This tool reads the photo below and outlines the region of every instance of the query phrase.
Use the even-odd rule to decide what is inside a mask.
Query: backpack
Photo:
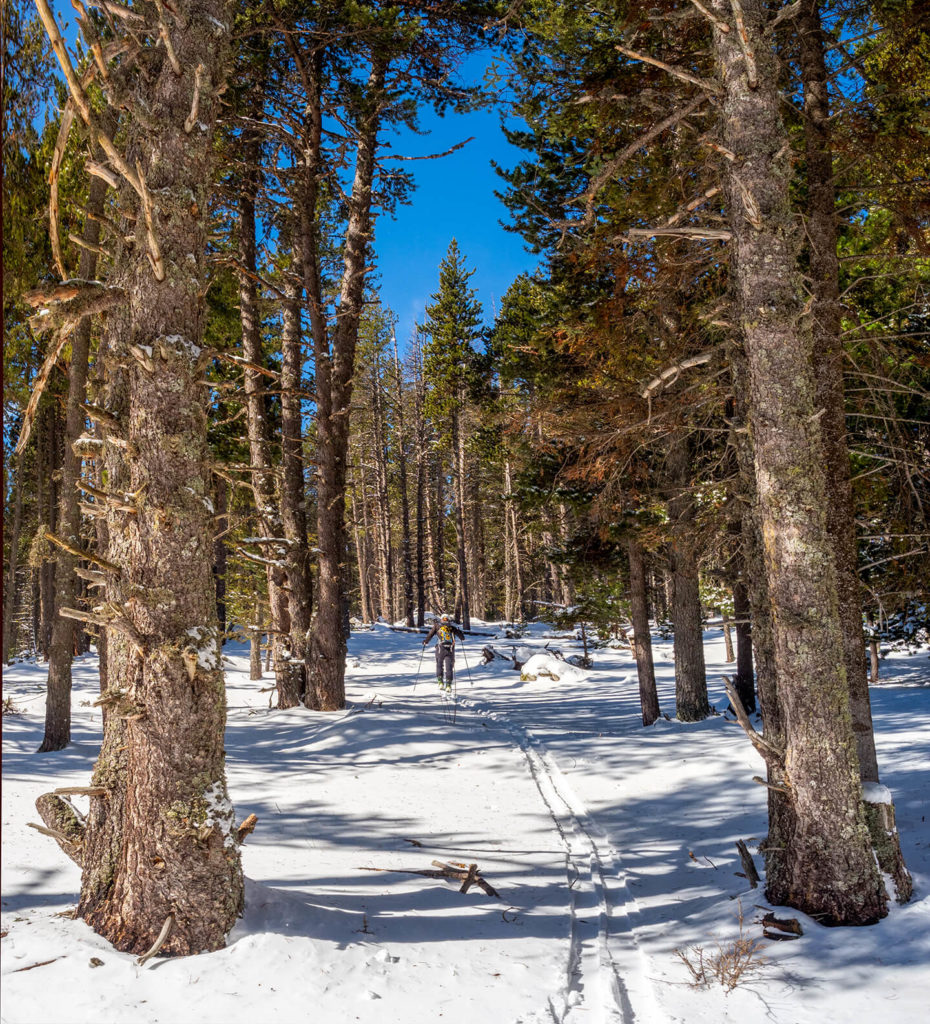
[[[452,646],[454,642],[454,636],[451,627],[447,624],[441,624],[438,630],[438,636],[439,642],[445,646]]]

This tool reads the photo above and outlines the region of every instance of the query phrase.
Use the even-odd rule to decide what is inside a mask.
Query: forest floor
[[[55,787],[88,783],[100,736],[96,659],[88,655],[75,663],[74,744],[58,754],[35,754],[42,734],[45,667],[21,662],[4,672],[4,693],[21,712],[3,717],[2,1012],[3,1024],[304,1024],[409,1024],[664,1024],[668,1022],[822,1024],[888,1018],[906,1024],[925,1020],[930,976],[930,842],[926,795],[930,788],[930,665],[926,653],[888,656],[872,695],[881,773],[895,798],[903,851],[915,881],[915,899],[872,928],[830,930],[791,910],[777,913],[800,920],[805,934],[794,942],[762,940],[763,893],[740,876],[739,838],[753,850],[765,834],[765,789],[751,781],[763,766],[740,729],[721,715],[691,726],[665,719],[642,729],[635,668],[628,650],[595,650],[592,670],[526,682],[502,660],[483,667],[478,654],[487,638],[470,636],[458,661],[456,722],[452,723],[434,680],[429,650],[418,679],[419,637],[380,626],[352,634],[347,674],[348,710],[333,714],[269,710],[271,678],[250,683],[246,649],[227,645],[229,786],[239,819],[255,812],[259,825],[243,847],[247,908],[224,950],[186,959],[153,959],[142,968],[67,915],[76,903],[80,873],[52,841],[30,828],[36,796]],[[697,989],[678,949],[696,965],[728,950],[739,937],[759,942],[732,992],[716,983]],[[501,898],[420,873],[435,861],[474,863]],[[725,709],[721,631],[705,633],[712,702]],[[675,711],[671,643],[657,639],[655,653],[662,711]],[[535,624],[519,644],[574,653],[579,645]]]

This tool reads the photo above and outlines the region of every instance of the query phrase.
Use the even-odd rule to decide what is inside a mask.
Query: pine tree
[[[475,271],[466,269],[464,258],[454,238],[439,268],[439,287],[426,311],[424,329],[431,337],[424,350],[424,371],[428,382],[427,411],[437,423],[441,443],[447,447],[454,487],[457,576],[456,612],[466,629],[470,628],[469,565],[467,550],[474,541],[466,509],[466,449],[471,431],[468,414],[468,399],[476,381],[477,352],[473,346],[480,336],[482,310],[468,281]]]

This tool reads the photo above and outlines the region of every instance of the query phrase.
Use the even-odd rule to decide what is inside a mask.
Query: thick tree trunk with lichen
[[[60,608],[74,608],[77,591],[76,570],[78,559],[68,551],[60,549],[56,552],[56,610],[51,629],[44,737],[38,752],[61,750],[70,742],[72,666],[75,621],[58,614]],[[83,432],[85,416],[82,406],[86,399],[91,333],[91,317],[85,317],[73,332],[71,340],[71,361],[68,376],[69,384],[65,415],[59,510],[58,535],[75,547],[80,548],[81,524],[78,490],[82,460],[73,447]],[[90,180],[83,239],[91,245],[98,245],[100,236],[100,216],[107,190],[107,182],[95,177]],[[77,275],[83,280],[92,280],[96,277],[97,252],[83,248]]]
[[[755,708],[757,695],[763,723],[764,738],[778,749],[785,749],[785,731],[783,711],[778,701],[777,678],[775,669],[774,628],[762,549],[753,452],[748,432],[748,366],[743,346],[735,343],[728,344],[728,360],[730,365],[735,407],[731,442],[736,450],[740,483],[737,499],[741,505],[741,551],[745,593],[737,596],[740,586],[734,587],[734,603],[743,609],[746,600],[751,621],[751,641],[747,637],[741,647],[738,634],[737,693],[748,711]],[[779,892],[784,886],[787,842],[793,831],[796,812],[789,793],[783,792],[783,771],[779,765],[767,765],[768,834],[760,849],[765,858],[767,884]],[[740,679],[741,672],[749,672],[747,683]],[[753,674],[756,686],[753,694]]]
[[[227,5],[217,0],[193,0],[177,3],[178,19],[167,26],[182,74],[176,74],[164,50],[151,49],[147,77],[132,82],[147,116],[144,128],[129,113],[125,145],[152,202],[152,231],[160,246],[162,274],[155,274],[143,231],[117,254],[115,277],[128,295],[120,336],[111,338],[109,357],[127,366],[124,423],[128,479],[109,483],[134,494],[135,512],[108,510],[109,560],[120,568],[108,574],[109,670],[104,741],[92,780],[108,793],[92,796],[85,834],[79,915],[120,950],[141,953],[151,947],[169,916],[172,926],[161,952],[182,955],[220,948],[242,907],[243,881],[224,769],[225,696],[212,575],[212,524],[207,436],[207,396],[201,381],[205,360],[199,346],[203,338],[208,209],[213,178],[213,130],[229,34]],[[153,8],[145,25],[133,27],[158,39],[159,27]],[[193,92],[200,85],[198,118],[187,132]],[[122,466],[120,439],[108,434],[105,444]],[[123,189],[123,203],[136,202],[136,193]],[[137,225],[147,220],[137,201]]]
[[[784,721],[783,778],[794,812],[794,829],[785,839],[780,873],[766,879],[768,900],[796,907],[828,924],[872,923],[886,913],[886,896],[872,853],[862,807],[858,764],[851,722],[833,553],[824,510],[827,498],[808,332],[803,324],[797,238],[789,202],[790,144],[780,119],[777,64],[765,28],[766,9],[760,0],[743,0],[741,26],[728,33],[712,30],[721,92],[722,143],[735,158],[724,167],[736,312],[744,340],[749,374],[749,409],[764,563],[772,615],[778,702]],[[733,19],[731,5],[715,0],[711,3],[720,21]]]
[[[674,629],[674,649],[676,692],[676,717],[683,722],[701,721],[710,714],[704,657],[702,616],[699,589],[698,563],[694,539],[694,500],[687,488],[690,468],[689,442],[683,438],[674,439],[668,453],[667,468],[674,493],[668,502],[671,536],[668,549],[671,584],[671,613]]]

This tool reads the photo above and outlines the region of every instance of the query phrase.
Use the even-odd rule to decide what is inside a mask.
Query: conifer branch
[[[676,65],[671,65],[650,56],[629,49],[617,43],[614,47],[621,53],[631,59],[652,65],[681,80],[694,85],[708,93],[719,96],[721,90],[718,84],[711,80],[698,77]]]

